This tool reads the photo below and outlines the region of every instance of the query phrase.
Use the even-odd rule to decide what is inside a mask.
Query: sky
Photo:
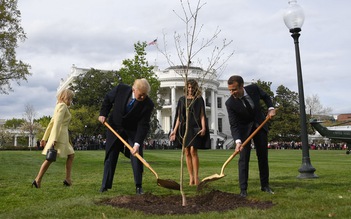
[[[119,70],[124,59],[132,59],[134,55],[134,43],[139,42],[150,42],[157,38],[158,45],[146,47],[147,57],[150,65],[158,65],[161,70],[169,67],[163,54],[165,42],[175,64],[181,64],[177,61],[173,37],[175,33],[183,34],[186,26],[179,17],[183,15],[180,0],[130,0],[126,1],[106,0],[18,0],[18,8],[21,12],[21,25],[24,29],[27,39],[19,44],[17,51],[17,58],[31,65],[31,74],[27,82],[22,81],[20,87],[15,83],[11,84],[14,90],[7,95],[0,94],[0,119],[24,118],[25,105],[33,105],[37,118],[52,115],[56,102],[56,94],[61,78],[66,79],[73,65],[79,68],[91,68],[109,70]],[[225,49],[225,55],[234,52],[220,78],[226,80],[232,75],[237,74],[242,75],[245,81],[258,80],[272,82],[271,88],[274,92],[278,86],[283,85],[293,91],[298,92],[297,74],[294,41],[283,20],[283,15],[288,5],[288,0],[259,1],[255,0],[201,0],[203,5],[199,12],[198,23],[203,26],[198,39],[210,39],[217,27],[221,31],[214,45],[220,45],[223,39],[233,42]],[[351,50],[350,40],[351,34],[350,14],[351,0],[297,0],[298,4],[304,9],[305,19],[299,40],[304,92],[305,97],[317,95],[322,105],[331,108],[333,115],[351,112],[351,100],[348,96],[351,92],[350,80]],[[206,62],[209,53],[205,50],[197,57]],[[198,1],[191,0],[193,9]]]

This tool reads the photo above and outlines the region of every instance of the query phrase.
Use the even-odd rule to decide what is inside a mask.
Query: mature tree
[[[75,97],[73,103],[75,104],[71,107],[74,109],[80,108],[82,106],[89,106],[96,110],[100,108],[104,97],[106,93],[112,89],[120,81],[120,77],[117,71],[107,71],[97,70],[92,68],[88,71],[77,76],[76,80],[71,85],[70,89],[72,89],[75,93]]]
[[[20,24],[21,18],[21,14],[17,7],[17,0],[2,0],[0,3],[0,94],[8,94],[8,91],[12,91],[11,81],[16,81],[19,85],[22,80],[27,80],[27,76],[32,75],[29,71],[30,67],[29,65],[17,59],[15,50],[18,46],[18,41],[24,41],[26,38],[25,33],[23,29]]]
[[[301,128],[299,120],[300,116],[299,107],[298,93],[291,91],[286,87],[280,84],[276,91],[276,95],[274,99],[275,104],[278,108],[277,114],[274,118],[274,122],[271,125],[269,135],[269,140],[278,141],[301,141]],[[309,127],[310,134],[312,131],[311,127]]]
[[[145,49],[148,43],[144,42],[137,42],[134,46],[135,54],[133,59],[127,59],[123,60],[122,64],[124,65],[120,68],[118,72],[121,78],[123,83],[127,84],[132,85],[136,78],[146,78],[148,81],[151,87],[150,95],[149,96],[153,101],[155,105],[155,109],[152,114],[151,118],[151,122],[150,137],[154,135],[159,126],[159,122],[156,115],[156,110],[161,108],[161,104],[158,97],[160,85],[160,83],[157,76],[153,70],[154,66],[149,66],[148,62],[146,59],[146,54]]]
[[[274,99],[274,93],[271,89],[271,86],[272,82],[267,82],[259,80],[256,83],[259,87],[267,93],[272,99],[273,101]],[[268,110],[267,106],[266,105],[263,100],[260,100],[261,106],[262,109],[264,114],[267,114]]]
[[[97,119],[99,115],[99,112],[100,111],[96,110],[96,106],[88,106],[84,105],[80,107],[75,109],[71,109],[70,111],[72,115],[72,120],[70,124],[70,130],[72,135],[71,137],[75,138],[79,136],[80,135],[90,136],[94,136],[98,135],[100,130],[101,124]]]
[[[37,122],[35,123],[41,124],[39,125],[43,128],[39,130],[38,130],[36,134],[37,139],[41,139],[43,137],[45,129],[47,128],[50,121],[52,117],[50,116],[44,116],[42,117],[33,121]]]
[[[38,131],[40,131],[43,129],[39,123],[35,121],[36,112],[33,106],[29,104],[28,103],[25,107],[24,120],[25,120],[21,127],[22,131],[27,131],[29,134],[30,138],[29,145],[30,147],[34,147],[35,146],[34,141],[34,137]]]
[[[20,127],[25,121],[24,119],[20,119],[14,118],[12,119],[6,120],[5,124],[4,125],[5,128],[10,129],[16,129]]]
[[[79,134],[83,134],[91,136],[95,135],[94,131],[94,127],[99,127],[100,123],[97,119],[100,108],[105,95],[108,92],[121,80],[118,72],[114,71],[107,71],[92,69],[91,68],[88,72],[80,74],[71,85],[70,89],[72,89],[75,93],[75,97],[73,101],[73,106],[71,107],[72,119],[70,126],[70,130],[73,138],[79,136]]]
[[[118,83],[122,82],[131,86],[136,78],[145,78],[149,81],[151,88],[150,98],[154,101],[156,109],[160,107],[157,101],[157,96],[160,84],[153,70],[153,67],[148,65],[146,58],[145,47],[147,46],[146,42],[141,43],[139,42],[135,44],[134,43],[135,53],[134,59],[125,59],[122,63],[123,65],[121,69],[117,71],[104,71],[92,69],[87,72],[80,75],[77,78],[71,86],[71,88],[75,93],[74,104],[71,108],[72,118],[70,129],[76,137],[78,134],[95,135],[100,131],[101,125],[97,120],[102,102],[106,93],[113,89]],[[150,133],[154,133],[157,127],[156,112],[153,112]]]
[[[320,102],[319,96],[316,94],[312,94],[312,95],[307,97],[306,100],[306,113],[310,114],[311,117],[321,116],[322,115],[326,115],[332,112],[332,109],[329,107],[324,107]]]

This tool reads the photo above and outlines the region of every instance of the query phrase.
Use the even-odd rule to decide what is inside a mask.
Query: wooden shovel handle
[[[242,147],[245,147],[257,133],[266,123],[270,120],[271,116],[267,116],[265,120],[261,123],[251,135],[243,142]],[[239,153],[241,152],[239,151],[234,151],[234,152],[227,160],[223,165],[221,171],[221,175],[225,174],[224,173],[224,170],[228,163]]]
[[[130,151],[134,150],[133,149],[118,133],[117,133],[105,120],[104,125],[120,139],[125,146],[127,146]],[[139,153],[135,153],[134,156],[136,156],[147,168],[151,170],[158,180],[158,175],[151,167],[146,161]]]

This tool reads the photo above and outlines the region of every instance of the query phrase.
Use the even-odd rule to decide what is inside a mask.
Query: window
[[[222,122],[222,118],[218,118],[218,131],[221,132],[222,132],[222,128],[223,126]]]
[[[221,97],[217,97],[217,108],[222,108],[222,98]]]

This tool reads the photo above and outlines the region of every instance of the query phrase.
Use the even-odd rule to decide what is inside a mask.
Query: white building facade
[[[212,149],[223,148],[223,143],[231,139],[229,123],[225,106],[225,102],[229,97],[229,93],[227,87],[227,81],[222,80],[212,79],[213,74],[208,74],[208,77],[204,76],[205,72],[201,68],[195,67],[190,67],[187,72],[188,78],[197,80],[202,92],[202,96],[205,102],[206,115],[207,117],[210,130],[211,146]],[[174,122],[174,118],[178,101],[180,97],[184,95],[184,87],[185,83],[184,78],[185,69],[180,66],[175,66],[162,70],[155,68],[154,70],[158,77],[160,82],[160,98],[164,100],[164,104],[161,110],[157,110],[157,118],[164,132],[168,134],[171,130]]]

